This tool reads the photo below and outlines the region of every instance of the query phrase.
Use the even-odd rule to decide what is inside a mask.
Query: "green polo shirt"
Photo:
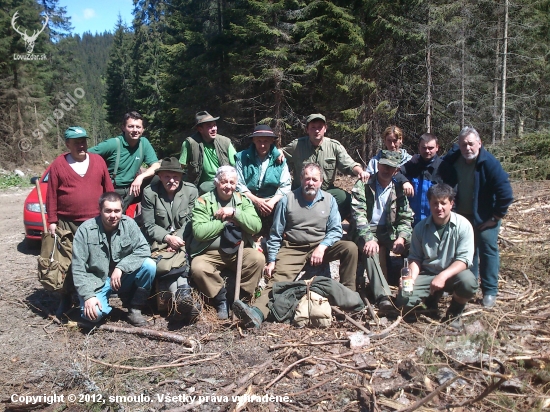
[[[213,181],[218,168],[221,166],[213,142],[208,143],[204,142],[203,163],[203,168],[199,183]],[[192,152],[189,141],[185,140],[183,144],[179,162],[185,166],[192,161]],[[232,144],[229,145],[228,154],[229,162],[231,166],[235,166],[235,159],[236,151]]]
[[[118,150],[117,138],[120,142],[120,157],[118,171],[116,177],[115,187],[129,187],[134,180],[139,170],[140,166],[144,163],[148,166],[159,161],[156,154],[148,139],[142,136],[139,141],[139,144],[132,148],[128,144],[122,135],[104,141],[89,149],[88,152],[98,154],[104,159],[110,175],[113,176]],[[140,145],[142,148],[140,157]]]
[[[338,170],[347,175],[353,175],[353,168],[360,165],[352,159],[342,144],[336,140],[324,137],[320,145],[316,147],[312,145],[308,135],[293,141],[282,149],[289,164],[293,165],[294,175],[293,187],[299,186],[301,170],[304,164],[312,162],[319,164],[323,172],[323,179],[322,190],[326,190],[332,186],[336,177],[336,171]]]

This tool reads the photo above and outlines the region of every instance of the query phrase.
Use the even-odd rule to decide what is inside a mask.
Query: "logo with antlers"
[[[28,54],[32,54],[35,44],[35,42],[38,36],[45,28],[49,20],[49,18],[46,14],[46,18],[42,28],[39,31],[35,30],[31,36],[27,35],[27,30],[21,32],[16,26],[16,21],[18,17],[18,11],[16,11],[13,16],[11,22],[14,29],[17,33],[21,35],[26,45],[26,50]]]

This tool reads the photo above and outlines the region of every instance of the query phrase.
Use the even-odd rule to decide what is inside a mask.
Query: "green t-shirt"
[[[104,141],[89,149],[88,152],[98,154],[104,159],[110,175],[113,176],[117,155],[118,145],[116,140],[120,140],[120,158],[116,178],[115,187],[126,187],[130,186],[139,170],[140,166],[144,163],[148,166],[159,161],[151,144],[148,139],[142,136],[139,141],[139,144],[132,148],[128,144],[122,135]],[[140,145],[142,155],[140,158]]]
[[[199,183],[200,184],[204,182],[211,181],[214,179],[216,172],[220,165],[213,142],[209,143],[204,142],[203,164],[203,168]],[[179,161],[182,165],[186,166],[192,159],[192,152],[189,141],[185,140],[182,146],[182,149]],[[231,166],[235,166],[235,160],[236,150],[231,143],[228,150],[228,157]]]
[[[465,160],[463,156],[461,156],[453,165],[457,173],[458,180],[457,203],[457,213],[464,215],[472,215],[473,213],[474,190],[475,182],[475,168],[477,160],[469,164]]]

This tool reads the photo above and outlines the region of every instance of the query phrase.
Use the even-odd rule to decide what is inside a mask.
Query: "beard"
[[[316,193],[317,195],[319,189],[312,186],[307,186],[303,188],[303,194],[307,195],[308,196],[316,196]]]

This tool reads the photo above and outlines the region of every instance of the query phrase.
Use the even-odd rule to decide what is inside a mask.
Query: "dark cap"
[[[184,172],[178,160],[174,157],[165,157],[161,162],[161,166],[154,172],[157,174],[162,171],[168,171],[181,173],[183,174]]]
[[[84,138],[89,138],[85,129],[81,127],[73,126],[74,127],[69,127],[64,133],[65,140],[66,139]]]
[[[201,111],[197,113],[196,112],[195,120],[196,118],[196,122],[195,126],[199,125],[200,124],[213,121],[217,121],[220,117],[214,117],[211,115],[206,111]]]
[[[259,125],[255,127],[254,132],[248,137],[251,139],[255,137],[272,137],[273,139],[277,139],[277,137],[269,126],[265,125]]]
[[[310,122],[314,120],[319,119],[326,123],[326,117],[323,115],[319,113],[314,113],[316,114],[310,114],[306,119],[306,125]]]
[[[382,150],[381,153],[380,157],[379,164],[383,164],[396,168],[400,166],[401,160],[401,153],[399,152],[392,151],[386,150]]]
[[[227,254],[233,254],[237,252],[239,248],[240,243],[243,241],[242,236],[242,232],[240,228],[236,226],[232,223],[228,223],[225,227],[220,240],[220,247],[222,251]]]

